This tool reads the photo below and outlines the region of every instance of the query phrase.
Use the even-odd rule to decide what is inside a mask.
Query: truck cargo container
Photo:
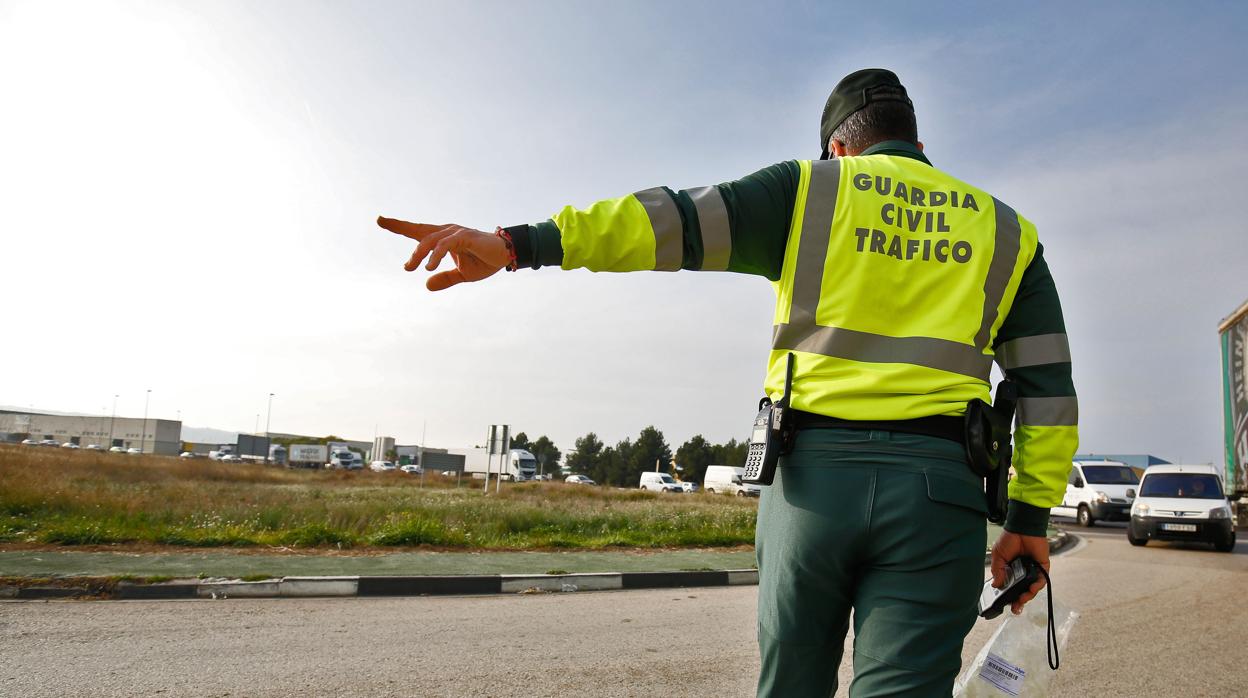
[[[291,444],[288,453],[288,459],[290,467],[301,467],[322,468],[328,461],[328,451],[326,446],[322,444]]]
[[[1222,364],[1225,443],[1225,488],[1227,492],[1243,494],[1248,493],[1248,301],[1244,301],[1239,308],[1219,324]],[[1242,524],[1242,516],[1248,507],[1240,507]]]

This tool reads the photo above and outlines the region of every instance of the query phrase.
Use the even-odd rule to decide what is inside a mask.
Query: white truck
[[[450,453],[465,456],[464,472],[476,478],[485,478],[488,464],[491,475],[497,475],[501,472],[503,478],[512,481],[528,481],[536,477],[537,461],[533,454],[524,449],[512,449],[505,453],[490,456],[485,448],[451,450]]]
[[[303,467],[322,468],[328,460],[328,448],[322,444],[290,444],[288,462],[291,467]]]
[[[218,461],[225,460],[227,456],[237,456],[235,446],[230,444],[220,445],[217,450],[213,450],[209,452],[209,459]]]
[[[364,466],[364,460],[362,455],[349,449],[349,444],[342,442],[327,442],[326,447],[329,454],[328,460],[324,465],[325,469],[362,470]]]

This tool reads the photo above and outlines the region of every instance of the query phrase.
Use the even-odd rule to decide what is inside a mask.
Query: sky
[[[272,392],[271,430],[460,447],[481,443],[490,423],[551,437],[566,453],[588,431],[611,443],[655,424],[674,448],[696,433],[715,441],[747,437],[764,375],[774,299],[766,279],[725,273],[627,274],[524,270],[435,294],[424,291],[425,273],[401,270],[414,244],[374,227],[376,215],[487,228],[543,220],[559,209],[661,185],[684,188],[729,181],[779,161],[819,157],[818,122],[826,95],[843,75],[866,66],[897,71],[915,102],[921,138],[935,166],[992,192],[1036,224],[1065,309],[1080,403],[1082,452],[1155,454],[1173,461],[1223,463],[1218,322],[1248,298],[1248,240],[1240,168],[1248,110],[1248,11],[1235,3],[1002,3],[456,2],[0,2],[0,287],[10,312],[0,352],[0,404],[95,413],[141,414],[149,388],[151,415],[227,430],[262,430]]]

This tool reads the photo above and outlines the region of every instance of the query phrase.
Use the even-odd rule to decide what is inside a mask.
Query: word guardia
[[[946,221],[946,212],[942,210],[918,210],[908,207],[943,208],[963,208],[978,212],[980,208],[973,194],[954,191],[928,191],[891,177],[859,173],[853,177],[853,187],[864,192],[873,190],[878,194],[898,200],[883,203],[879,213],[883,226],[908,232],[929,234],[952,232]],[[886,255],[901,260],[920,259],[924,261],[967,263],[972,257],[973,249],[969,241],[910,237],[874,228],[857,227],[854,234],[857,239],[857,251]]]

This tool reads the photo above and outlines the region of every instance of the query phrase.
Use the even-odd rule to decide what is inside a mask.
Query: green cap
[[[827,144],[833,133],[850,115],[864,108],[871,102],[886,101],[902,101],[913,110],[913,105],[897,76],[889,70],[877,68],[858,70],[843,78],[836,86],[829,97],[822,115],[820,133],[821,137],[822,159],[827,159],[829,155]],[[884,93],[877,92],[882,87],[895,88]]]

